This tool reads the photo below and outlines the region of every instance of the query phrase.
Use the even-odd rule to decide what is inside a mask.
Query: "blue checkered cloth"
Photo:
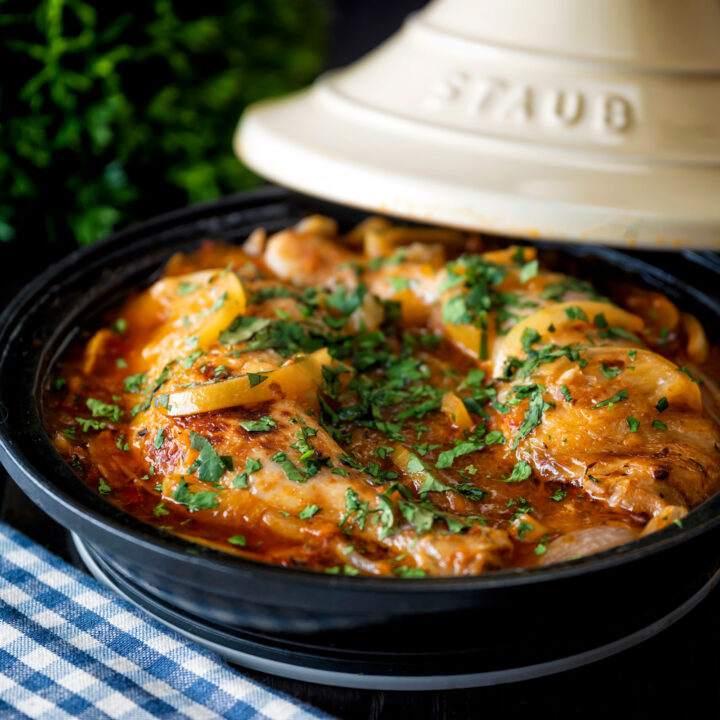
[[[9,526],[0,523],[0,718],[30,718],[34,720],[55,720],[67,718],[136,720],[157,718],[190,719],[228,718],[247,720],[304,720],[329,716],[261,685],[236,672],[216,656],[143,615],[137,609]]]

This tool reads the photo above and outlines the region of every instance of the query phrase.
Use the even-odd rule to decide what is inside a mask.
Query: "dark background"
[[[658,718],[715,716],[720,698],[720,612],[720,595],[717,589],[701,605],[667,631],[614,658],[559,675],[523,683],[460,691],[416,693],[372,692],[316,686],[248,672],[257,679],[344,719],[364,719],[494,718],[561,717],[565,718],[650,717]],[[348,64],[393,32],[408,12],[425,4],[422,0],[337,0],[328,7],[328,42],[323,63],[326,68]],[[76,245],[77,239],[67,228],[59,228],[52,243],[45,237],[22,235],[0,245],[0,265],[5,271],[0,291],[0,300],[6,301],[27,279]],[[1,478],[0,516],[72,562],[78,562],[64,530],[39,512],[6,478]],[[550,624],[571,623],[580,631],[585,624],[603,623],[603,608],[596,606],[592,597],[568,597],[561,606],[527,607],[527,615],[541,613]],[[151,213],[171,209],[164,200]],[[617,603],[623,602],[623,587],[617,587]],[[492,623],[492,617],[478,617],[477,623]],[[41,216],[44,207],[40,203],[32,209]]]

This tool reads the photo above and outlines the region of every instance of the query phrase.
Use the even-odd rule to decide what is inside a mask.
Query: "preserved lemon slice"
[[[182,416],[234,407],[259,403],[285,396],[295,396],[315,388],[322,382],[322,367],[332,362],[327,349],[323,348],[310,355],[301,357],[294,362],[271,371],[235,377],[220,382],[197,386],[186,390],[170,393],[168,400],[168,414],[172,416]],[[258,377],[263,376],[267,379],[257,382]]]
[[[221,332],[230,325],[236,316],[245,312],[247,301],[242,283],[234,273],[220,269],[213,269],[165,279],[155,284],[151,291],[152,298],[165,308],[166,320],[156,331],[153,338],[143,350],[143,357],[153,363],[163,363],[176,356],[186,354],[196,348],[206,349],[217,341]]]
[[[523,336],[526,331],[536,331],[539,335],[541,344],[551,343],[560,345],[579,342],[588,342],[587,332],[595,329],[620,328],[634,334],[641,332],[643,325],[642,319],[612,304],[593,301],[579,301],[552,304],[524,318],[512,328],[501,342],[496,342],[493,349],[494,376],[502,376],[506,360],[511,357],[522,357],[527,354],[523,345]],[[624,345],[632,345],[633,341],[626,338],[621,338]],[[637,345],[641,344],[638,338]]]

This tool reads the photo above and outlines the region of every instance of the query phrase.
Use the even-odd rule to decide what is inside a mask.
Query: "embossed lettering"
[[[453,101],[459,98],[469,81],[468,75],[463,72],[457,71],[435,84],[428,95],[424,99],[423,103],[428,110],[437,110],[441,109]]]
[[[532,89],[527,86],[516,85],[511,87],[507,94],[503,99],[499,115],[500,119],[518,123],[523,123],[528,121],[533,117],[534,103],[534,97]]]
[[[483,114],[490,112],[497,103],[498,98],[506,91],[507,83],[501,79],[495,78],[480,78],[472,84],[467,108],[468,114]]]
[[[631,108],[629,103],[624,97],[614,94],[604,94],[600,100],[600,126],[604,131],[613,132],[623,132],[630,126],[631,120]]]
[[[509,132],[516,133],[524,127],[533,127],[536,131],[545,128],[556,133],[563,130],[570,137],[591,139],[595,136],[620,135],[631,129],[636,121],[636,111],[628,98],[616,91],[589,84],[581,88],[565,88],[555,85],[543,85],[540,78],[537,85],[495,76],[473,76],[471,72],[456,70],[434,85],[422,100],[423,109],[438,113],[449,110],[448,122],[463,123],[462,117],[471,118],[484,125],[492,123],[501,130],[504,126]]]
[[[576,124],[582,117],[584,110],[584,97],[579,91],[556,90],[551,91],[548,104],[549,110],[547,117],[551,124],[555,125],[570,126]]]

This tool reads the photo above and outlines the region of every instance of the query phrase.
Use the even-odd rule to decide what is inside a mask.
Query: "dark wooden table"
[[[656,718],[716,717],[720,703],[720,588],[716,588],[697,608],[666,631],[640,645],[612,658],[562,674],[526,682],[475,689],[440,692],[377,692],[328,687],[294,681],[245,670],[246,674],[265,684],[311,704],[343,720],[411,720],[489,718],[493,719],[547,717],[592,719],[613,717]],[[82,567],[67,532],[33,505],[4,474],[0,479],[0,519],[18,528],[49,549],[77,566]],[[581,628],[583,623],[603,623],[603,608],[593,606],[592,598],[568,597],[565,606],[527,608],[527,613],[542,613],[551,624],[571,623]],[[617,602],[623,602],[623,588],[617,588]]]

